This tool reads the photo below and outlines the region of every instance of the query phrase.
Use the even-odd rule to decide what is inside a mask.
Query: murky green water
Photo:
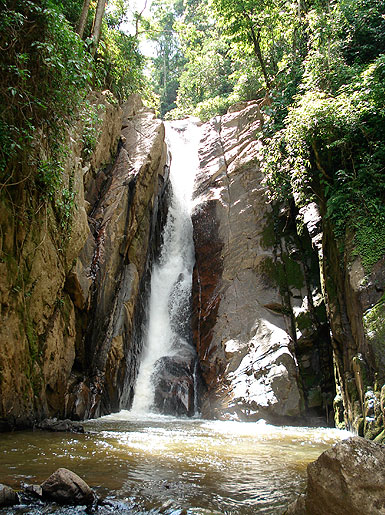
[[[85,428],[93,434],[75,435],[66,433],[32,432],[9,433],[0,435],[0,481],[16,488],[23,482],[33,484],[40,483],[59,467],[69,468],[81,476],[100,495],[124,501],[134,513],[173,513],[204,514],[217,513],[242,515],[261,513],[279,514],[305,487],[306,465],[337,440],[347,437],[348,433],[331,429],[278,427],[260,423],[247,423],[177,419],[169,417],[151,416],[135,421],[127,411],[87,423]],[[44,513],[30,510],[22,513]],[[69,513],[75,513],[75,509],[70,509]]]

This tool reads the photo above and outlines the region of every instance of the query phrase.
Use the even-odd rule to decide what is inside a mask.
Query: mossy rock
[[[289,288],[294,288],[299,290],[305,286],[305,280],[301,265],[293,259],[287,254],[283,254],[280,261],[274,262],[272,258],[266,258],[260,263],[259,268],[260,272],[268,277],[272,283],[276,285],[283,291]]]
[[[377,304],[366,312],[363,317],[363,323],[367,341],[372,348],[375,358],[377,371],[381,382],[385,381],[385,301],[383,297]]]
[[[354,402],[359,400],[359,394],[357,388],[356,383],[354,378],[351,378],[346,381],[346,387],[350,402],[353,404]]]
[[[263,228],[260,242],[262,247],[265,249],[267,249],[275,246],[277,240],[275,222],[271,213],[268,216],[267,222]]]
[[[380,421],[376,420],[365,420],[365,424],[364,433],[365,438],[372,440],[376,439],[383,432],[383,428],[382,423],[380,426]]]
[[[298,315],[295,320],[298,330],[302,332],[307,329],[311,329],[313,326],[313,321],[311,313],[307,311],[308,312],[303,312]]]
[[[320,387],[316,387],[311,389],[308,393],[307,402],[308,400],[308,406],[309,408],[322,407],[323,403],[322,393]]]
[[[385,430],[382,430],[374,439],[375,442],[382,444],[384,444],[385,440]]]
[[[338,429],[345,429],[346,427],[344,419],[344,409],[342,396],[339,394],[337,394],[334,399],[333,402],[334,417],[335,425]]]

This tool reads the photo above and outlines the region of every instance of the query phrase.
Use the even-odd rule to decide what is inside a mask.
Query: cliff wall
[[[207,391],[204,395],[203,414],[210,417],[250,419],[263,418],[277,422],[331,423],[354,430],[360,435],[380,440],[384,439],[384,369],[384,257],[369,271],[364,269],[354,245],[354,235],[347,234],[343,247],[335,241],[321,191],[316,192],[318,201],[298,208],[293,198],[286,206],[268,202],[260,166],[261,130],[264,120],[258,101],[234,106],[229,113],[206,124],[200,150],[200,168],[197,181],[196,208],[193,216],[196,252],[193,329]]]
[[[95,143],[92,152],[85,152],[84,128],[80,121],[68,136],[68,149],[64,170],[64,182],[74,194],[74,205],[69,238],[49,202],[42,202],[20,184],[7,195],[2,195],[0,251],[1,324],[0,329],[0,426],[6,428],[29,425],[44,417],[69,417],[77,419],[103,414],[127,405],[135,376],[140,345],[135,335],[143,317],[143,300],[150,263],[160,241],[160,227],[163,223],[167,190],[166,155],[163,124],[134,95],[122,110],[106,94],[95,94],[87,101],[98,115],[94,125]]]
[[[325,312],[320,290],[319,275],[308,235],[298,238],[292,213],[268,203],[259,163],[260,135],[264,118],[257,102],[234,107],[227,115],[215,118],[206,125],[199,156],[200,168],[197,181],[196,200],[197,205],[193,217],[196,251],[196,265],[194,277],[194,333],[207,390],[203,404],[203,415],[208,416],[247,419],[263,418],[278,422],[300,421],[305,414],[318,417],[329,413],[333,396],[332,366]]]

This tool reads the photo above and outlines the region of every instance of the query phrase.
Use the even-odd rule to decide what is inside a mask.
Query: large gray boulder
[[[89,505],[94,502],[95,496],[93,492],[86,482],[73,472],[64,468],[59,468],[41,485],[43,497],[49,500],[63,504],[84,505]]]
[[[364,439],[360,437],[353,437],[336,444],[330,449],[324,452],[316,461],[309,464],[307,470],[308,475],[307,492],[288,508],[286,515],[361,515],[365,514],[376,515],[385,514],[385,446]]]

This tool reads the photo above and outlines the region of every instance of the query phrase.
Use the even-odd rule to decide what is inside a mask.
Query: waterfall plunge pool
[[[54,433],[42,431],[27,431],[1,434],[0,457],[1,482],[18,489],[21,483],[39,484],[59,467],[69,468],[82,477],[100,496],[124,502],[122,511],[114,509],[113,513],[186,515],[205,514],[247,515],[252,514],[278,514],[305,489],[306,477],[306,465],[335,442],[347,437],[350,433],[334,429],[314,428],[278,427],[259,422],[249,423],[176,418],[157,415],[138,416],[125,411],[83,423],[89,434]],[[0,509],[1,514],[19,513],[38,514],[75,514],[86,513],[83,508],[61,508],[45,510],[29,508]]]

